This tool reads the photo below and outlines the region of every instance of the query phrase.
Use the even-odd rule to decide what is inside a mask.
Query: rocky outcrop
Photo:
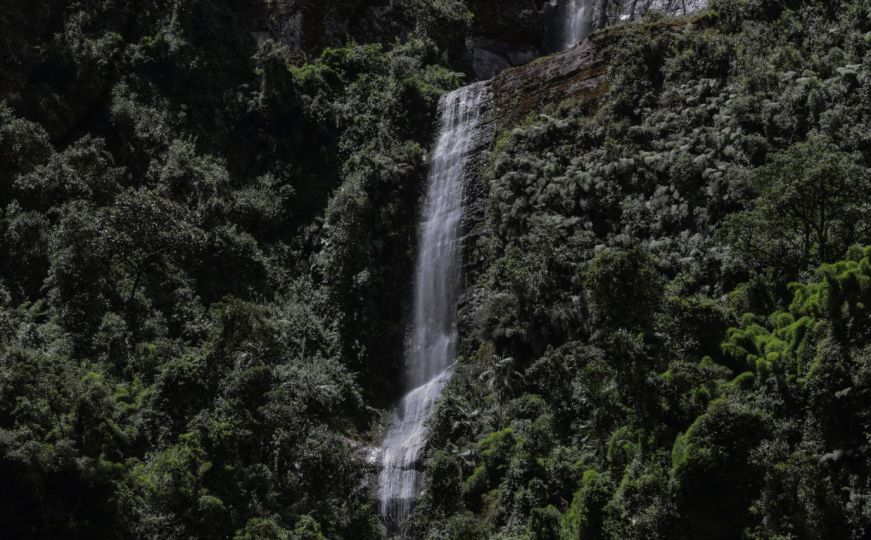
[[[509,68],[526,64],[543,54],[565,50],[566,44],[562,32],[563,20],[570,15],[567,7],[570,0],[471,0],[470,6],[476,17],[467,36],[465,61],[467,72],[478,80],[489,79]],[[598,30],[623,22],[639,19],[649,12],[657,12],[667,16],[689,15],[707,7],[709,0],[582,0],[571,3],[584,5],[584,35],[591,31]]]
[[[466,40],[466,52],[465,61],[468,72],[477,80],[486,80],[509,68],[526,64],[537,58],[540,53],[538,48],[513,47],[494,39],[471,37]]]
[[[600,0],[591,0],[593,9],[591,16],[594,26],[598,29],[625,21],[641,19],[647,12],[657,12],[667,16],[678,16],[689,15],[706,8],[709,0],[608,0],[604,15],[602,10],[604,3]]]
[[[464,274],[469,280],[465,283],[459,305],[458,325],[466,331],[470,331],[485,293],[472,287],[473,277],[480,261],[479,240],[484,237],[486,192],[490,189],[486,184],[486,170],[490,162],[487,155],[500,134],[512,128],[528,116],[545,110],[552,105],[572,101],[585,102],[593,106],[607,90],[607,69],[606,54],[607,44],[612,42],[611,36],[599,34],[594,41],[589,39],[579,46],[565,52],[537,60],[526,65],[503,71],[490,82],[492,99],[481,128],[482,145],[478,155],[469,160],[476,165],[469,168],[466,186],[466,208],[463,220],[464,242]]]
[[[540,14],[540,5],[532,0],[471,0],[470,5],[474,18],[466,38],[466,49],[465,62],[467,71],[478,80],[485,80],[508,68],[525,64],[541,55],[544,36],[544,28]]]
[[[436,37],[456,69],[463,69],[473,80],[487,80],[510,68],[525,65],[544,54],[564,49],[566,45],[559,35],[559,26],[567,15],[566,6],[570,0],[467,0],[472,19],[466,28],[438,28]],[[415,24],[408,12],[408,0],[349,0],[341,2],[326,2],[322,0],[276,0],[258,5],[259,16],[249,18],[258,22],[250,30],[257,40],[273,39],[286,45],[291,52],[301,57],[317,55],[325,47],[343,45],[349,40],[365,43],[391,43],[394,39],[406,37]],[[668,15],[689,14],[707,6],[708,0],[573,0],[585,4],[586,28],[594,30],[637,18],[650,11],[658,11]]]
[[[493,107],[494,121],[497,125],[497,131],[502,131],[513,126],[530,114],[542,110],[549,105],[571,101],[591,101],[602,95],[607,89],[606,75],[607,67],[601,48],[596,41],[588,39],[578,47],[519,68],[503,72],[493,81],[494,103]]]
[[[478,242],[483,234],[486,194],[489,188],[486,184],[486,169],[491,162],[487,155],[491,150],[493,142],[531,116],[542,114],[561,104],[576,103],[590,114],[595,112],[602,98],[608,90],[609,59],[627,31],[633,31],[633,26],[619,25],[595,33],[578,46],[566,51],[536,60],[526,65],[506,70],[495,76],[490,83],[493,97],[481,131],[489,136],[489,142],[473,160],[478,165],[471,169],[466,191],[466,213],[463,220],[464,240],[464,275],[468,276],[460,303],[459,325],[466,332],[470,332],[483,296],[482,292],[473,288],[474,277],[480,258]],[[666,25],[677,28],[685,24],[708,24],[703,17],[671,20]],[[658,29],[664,27],[659,22]]]

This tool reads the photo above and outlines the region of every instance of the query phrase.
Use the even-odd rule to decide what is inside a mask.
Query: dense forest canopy
[[[471,81],[464,47],[482,36],[515,45],[547,39],[537,17],[543,2],[468,0],[310,2],[306,0],[5,0],[0,6],[0,533],[11,538],[383,539],[368,448],[377,445],[400,391],[416,233],[440,95]],[[467,224],[457,367],[433,419],[424,465],[427,483],[407,533],[416,538],[467,539],[861,539],[871,534],[871,5],[868,0],[715,0],[703,11],[673,19],[646,3],[595,1],[600,30],[589,39],[608,65],[604,87],[597,95],[548,102],[516,124],[499,124],[471,190],[480,209]]]

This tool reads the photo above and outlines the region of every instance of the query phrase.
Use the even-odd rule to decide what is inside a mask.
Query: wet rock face
[[[653,11],[669,16],[677,16],[688,15],[707,8],[709,0],[608,0],[606,12],[602,13],[603,2],[599,0],[592,0],[594,11],[591,19],[596,29],[626,21],[640,19],[645,13]]]
[[[543,38],[543,26],[540,17],[540,11],[543,5],[533,0],[470,0],[470,8],[474,14],[471,30],[472,35],[496,39],[512,47],[538,46]]]
[[[544,36],[544,26],[540,14],[541,3],[531,0],[470,0],[470,7],[475,16],[466,40],[465,66],[468,73],[478,80],[488,79],[507,68],[526,64],[541,55]]]
[[[593,29],[593,20],[595,0],[553,0],[545,3],[541,11],[541,16],[545,26],[544,50],[548,52],[557,52],[566,50],[580,43]]]
[[[588,26],[587,32],[628,20],[640,18],[647,11],[658,11],[668,15],[688,14],[707,7],[707,0],[467,0],[469,10],[474,14],[471,24],[454,32],[444,29],[440,36],[445,43],[440,43],[456,69],[463,69],[474,80],[487,80],[509,68],[524,65],[542,55],[565,49],[564,41],[556,30],[568,15],[567,5],[581,3],[586,6],[583,23]],[[259,42],[270,37],[287,45],[289,50],[302,56],[315,56],[325,47],[343,45],[350,39],[363,43],[381,42],[386,43],[407,36],[413,24],[404,10],[407,0],[344,0],[340,2],[325,0],[265,0],[259,4],[262,16],[254,18],[258,22],[252,33]]]
[[[522,65],[528,63],[538,57],[541,51],[536,47],[514,47],[494,39],[478,37],[471,37],[466,40],[466,49],[465,60],[468,71],[478,80],[487,80],[508,68]]]
[[[571,101],[587,102],[592,106],[607,89],[607,61],[602,49],[608,46],[595,40],[587,40],[579,46],[536,63],[502,73],[493,80],[494,99],[492,119],[495,123],[494,130],[498,133],[511,128],[530,114],[542,111],[549,105]]]
[[[639,19],[647,12],[656,11],[668,16],[687,15],[707,7],[709,0],[470,0],[470,8],[475,15],[474,21],[466,37],[465,67],[467,72],[477,80],[489,79],[508,68],[523,65],[542,55],[565,50],[575,45],[590,32],[625,21]],[[580,39],[575,42],[566,39],[565,18],[578,17]],[[584,8],[579,14],[578,7]]]

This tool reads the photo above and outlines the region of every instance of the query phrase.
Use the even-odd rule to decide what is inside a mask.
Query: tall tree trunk
[[[632,0],[630,5],[629,16],[629,20],[635,20],[636,16],[636,12],[637,4],[638,0]]]

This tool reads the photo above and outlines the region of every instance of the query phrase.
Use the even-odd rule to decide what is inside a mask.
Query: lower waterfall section
[[[439,105],[440,121],[438,138],[431,160],[427,191],[418,241],[418,252],[414,280],[414,301],[413,324],[406,366],[408,373],[407,387],[411,389],[397,407],[394,420],[381,448],[381,472],[379,478],[379,497],[381,513],[390,532],[400,533],[422,489],[421,459],[426,442],[426,423],[445,385],[449,381],[457,347],[456,310],[461,261],[463,202],[469,157],[479,145],[481,120],[490,96],[489,82],[483,82],[464,87],[443,96]]]

